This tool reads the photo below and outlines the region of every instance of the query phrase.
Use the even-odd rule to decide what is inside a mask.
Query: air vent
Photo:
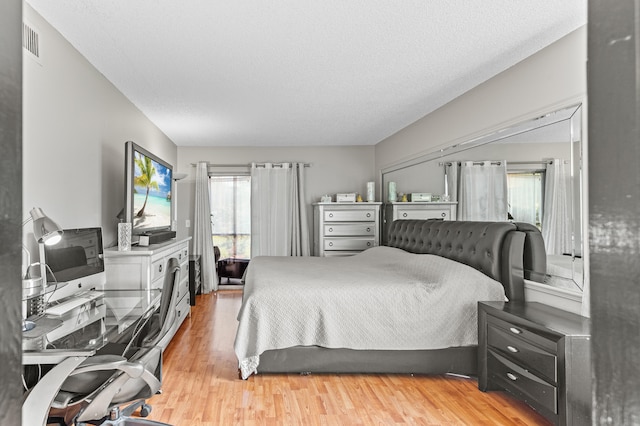
[[[31,26],[23,21],[22,41],[22,45],[25,50],[39,63],[41,58],[40,43],[40,38],[38,32]]]

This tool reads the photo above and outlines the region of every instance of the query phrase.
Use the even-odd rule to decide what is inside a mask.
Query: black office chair
[[[82,363],[63,384],[53,403],[49,421],[64,425],[112,425],[127,426],[166,425],[168,424],[130,416],[137,408],[141,407],[140,415],[144,417],[152,410],[145,400],[159,392],[161,383],[162,357],[163,348],[160,344],[171,328],[176,315],[175,302],[180,274],[180,266],[176,258],[168,259],[159,310],[143,315],[136,325],[127,344],[118,343],[108,346]],[[114,350],[121,354],[112,354]]]
[[[177,315],[176,307],[175,309],[180,277],[180,266],[177,258],[170,258],[167,262],[165,279],[163,285],[160,306],[158,310],[154,312],[148,320],[141,322],[138,330],[134,331],[134,335],[128,346],[141,347],[160,345],[164,351],[168,342],[163,340],[174,325]]]

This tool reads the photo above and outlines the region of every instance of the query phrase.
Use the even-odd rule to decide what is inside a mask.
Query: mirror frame
[[[586,226],[585,216],[586,212],[586,183],[586,172],[585,155],[586,151],[583,102],[576,102],[564,107],[559,107],[550,112],[528,119],[524,119],[515,124],[509,125],[501,129],[484,134],[478,137],[473,137],[454,144],[381,169],[380,176],[382,201],[386,203],[387,191],[385,178],[387,174],[424,163],[439,160],[465,151],[554,124],[569,121],[570,127],[569,143],[571,144],[571,186],[572,198],[571,202],[573,251],[572,256],[572,269],[573,279],[565,278],[573,284],[573,288],[560,287],[545,283],[534,282],[534,284],[566,292],[582,294],[588,284],[588,268],[587,253],[588,247],[585,246]],[[575,270],[576,251],[582,254],[582,271]],[[575,277],[578,272],[582,274],[582,283],[577,282]],[[574,146],[575,142],[579,143],[579,151]],[[579,235],[579,242],[575,239]]]

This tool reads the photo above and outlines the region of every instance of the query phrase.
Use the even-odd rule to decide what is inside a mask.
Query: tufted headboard
[[[540,282],[545,282],[547,275],[547,258],[545,244],[540,230],[535,226],[531,224],[519,222],[515,222],[517,229],[525,233],[524,252],[523,266],[525,279]]]
[[[525,234],[519,231],[514,223],[506,222],[484,222],[428,220],[395,220],[389,229],[387,245],[405,250],[412,253],[437,255],[466,264],[502,283],[509,301],[524,300],[523,254]]]

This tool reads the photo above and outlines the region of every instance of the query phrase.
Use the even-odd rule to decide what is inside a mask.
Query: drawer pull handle
[[[333,246],[333,242],[329,242],[328,246],[329,245],[331,248]]]
[[[328,230],[329,232],[333,232],[333,228],[329,228]]]
[[[507,345],[507,349],[511,352],[514,353],[518,353],[519,351],[519,349],[513,346],[509,345],[508,347]]]
[[[369,227],[367,227],[366,230],[366,232],[371,232],[371,228]]]
[[[446,217],[446,213],[444,212],[442,213],[441,214],[442,217]]]
[[[367,246],[370,247],[371,246],[371,242],[367,242]]]
[[[159,272],[162,272],[163,266],[161,263],[159,266]]]
[[[333,213],[329,213],[329,217],[333,217]]]
[[[506,374],[506,375],[510,380],[515,381],[519,378],[514,374],[510,372],[509,372],[507,373]]]
[[[403,213],[403,217],[407,218],[406,217],[409,215],[407,213]]]
[[[517,334],[521,334],[522,332],[521,330],[515,327],[510,327],[509,329],[512,333]]]
[[[370,212],[369,214],[368,212],[366,215],[367,218],[370,218],[371,216]]]

